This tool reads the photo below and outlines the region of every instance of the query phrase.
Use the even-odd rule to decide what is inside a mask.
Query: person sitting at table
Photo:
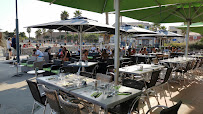
[[[128,48],[128,52],[127,56],[130,57],[132,55],[131,48]]]
[[[95,45],[95,43],[91,48],[92,53],[93,52],[96,52],[96,48],[97,49]]]
[[[111,50],[111,52],[110,57],[113,58],[114,56],[114,50]]]
[[[63,48],[60,54],[61,55],[61,59],[64,61],[69,61],[71,56],[70,52],[68,52],[70,51],[65,48],[67,47],[63,47]]]
[[[152,53],[156,53],[156,48],[154,46],[152,49]]]
[[[33,55],[32,56],[41,57],[45,56],[44,55],[40,50],[34,49],[33,50]]]
[[[106,49],[105,49],[102,51],[101,58],[105,60],[108,59],[109,55],[106,51]]]
[[[182,52],[181,47],[178,47],[177,50],[177,52]]]
[[[64,46],[60,46],[59,53],[62,51],[63,47]]]
[[[143,49],[142,47],[139,52],[140,53],[142,53]]]
[[[174,47],[172,47],[172,51],[173,53],[176,52],[176,48]]]
[[[101,52],[99,48],[97,48],[96,51],[97,53],[101,54]]]
[[[51,54],[51,47],[49,45],[47,49],[46,48],[44,52],[47,52],[49,57],[49,60],[51,60],[53,56]]]
[[[169,51],[169,50],[166,46],[163,52],[166,53],[170,52]]]
[[[143,48],[143,51],[140,53],[147,55],[148,53],[146,48]]]
[[[136,49],[134,47],[133,50],[132,49],[131,53],[133,56],[136,52]]]
[[[88,50],[85,49],[83,52],[82,60],[87,61],[88,59]]]

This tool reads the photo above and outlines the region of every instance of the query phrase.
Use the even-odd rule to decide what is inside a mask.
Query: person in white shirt
[[[33,50],[34,54],[33,52],[33,56],[42,57],[45,55],[39,50],[39,46],[36,46],[36,49]]]
[[[91,51],[94,52],[96,51],[96,47],[95,44],[91,47]]]
[[[12,55],[11,44],[12,46],[11,38],[8,38],[7,43],[7,48],[9,52],[9,59]]]

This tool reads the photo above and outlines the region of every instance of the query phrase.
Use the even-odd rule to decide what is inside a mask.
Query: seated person
[[[114,50],[112,50],[110,56],[112,59],[114,56]]]
[[[163,52],[168,53],[169,51],[169,50],[166,46]]]
[[[40,50],[34,49],[33,50],[33,56],[39,57],[43,57],[44,55]]]
[[[142,53],[143,49],[142,47],[139,52],[140,53]]]
[[[95,43],[91,48],[92,53],[93,52],[96,52],[96,48],[97,49],[95,45]]]
[[[132,54],[131,49],[131,48],[128,49],[128,54],[127,54],[129,58]]]
[[[181,47],[178,47],[177,52],[182,52]]]
[[[174,47],[172,47],[172,52],[176,52],[176,48]]]
[[[66,47],[63,47],[62,51],[60,52],[60,56],[63,61],[69,61],[71,56],[71,55],[69,51],[69,50],[66,49]]]
[[[148,53],[146,48],[144,48],[142,52],[142,54],[143,54],[147,55]]]
[[[49,46],[46,50],[45,48],[45,52],[48,52],[49,58],[49,60],[51,60],[53,56],[51,54],[51,47]]]
[[[85,49],[83,52],[82,60],[87,61],[88,59],[88,50]]]
[[[133,56],[136,52],[136,49],[134,47],[133,50],[132,49],[131,53]]]
[[[108,59],[109,56],[107,52],[106,53],[106,49],[105,48],[102,52],[101,57],[103,59]]]
[[[152,49],[152,53],[156,53],[156,48],[154,46]]]

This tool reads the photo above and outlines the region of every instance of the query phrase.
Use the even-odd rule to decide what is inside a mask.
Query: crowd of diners
[[[125,49],[125,47],[120,48],[120,52],[119,57],[130,57],[132,55],[139,54],[146,55],[150,53],[172,53],[181,52],[183,51],[181,47],[177,47],[170,46],[166,47],[165,47],[162,49],[157,48],[153,47],[147,47],[133,48],[129,47],[128,49]],[[85,49],[83,46],[82,51],[82,60],[84,61],[88,61],[88,57],[89,53],[97,53],[100,57],[103,60],[107,60],[109,58],[114,58],[114,49],[109,46],[105,46],[105,47],[101,49],[95,45],[94,45],[89,49]],[[79,56],[80,54],[80,45],[78,49],[79,50],[77,50],[73,52],[68,49],[64,46],[60,46],[60,48],[56,54],[56,57],[61,60],[64,61],[70,61],[70,57],[71,59],[72,55],[76,55]],[[43,52],[41,51],[40,50],[38,45],[37,44],[35,49],[33,49],[33,56],[42,57],[43,57]],[[48,53],[50,61],[53,57],[53,55],[51,55],[51,48],[50,46],[44,51]]]

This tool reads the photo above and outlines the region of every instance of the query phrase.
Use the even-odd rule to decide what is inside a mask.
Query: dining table
[[[52,89],[61,90],[65,92],[73,95],[76,97],[78,97],[103,108],[105,114],[108,114],[108,109],[113,107],[126,101],[137,97],[138,96],[142,94],[142,91],[137,89],[132,88],[120,85],[115,85],[112,83],[101,82],[97,84],[97,89],[95,89],[95,82],[99,82],[98,80],[82,76],[75,74],[69,74],[61,77],[56,75],[44,77],[39,77],[38,76],[37,81],[39,84],[43,84],[47,86]],[[97,97],[93,96],[95,93],[99,93],[99,96]],[[107,89],[104,87],[109,86],[108,88],[112,87],[111,88],[113,89]],[[86,85],[83,85],[84,80],[86,83]]]
[[[93,66],[98,64],[98,62],[92,62],[84,61],[86,62],[78,61],[80,62],[76,62],[69,64],[68,65],[68,66],[77,67],[83,68],[82,69],[82,71],[85,71],[85,67],[88,67]]]
[[[119,68],[119,72],[131,74],[137,75],[141,75],[147,73],[154,72],[152,71],[157,70],[165,67],[162,65],[148,64],[136,64],[138,65],[133,65]]]

